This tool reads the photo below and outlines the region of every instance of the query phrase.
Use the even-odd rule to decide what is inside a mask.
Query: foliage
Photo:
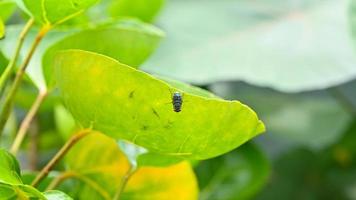
[[[152,199],[163,200],[174,199],[181,200],[302,199],[356,199],[355,151],[356,81],[351,81],[356,75],[354,47],[356,0],[235,0],[149,0],[0,0],[0,199],[77,199],[130,200]],[[174,92],[182,98],[182,102],[174,102]],[[182,109],[178,112],[173,109],[173,103]]]

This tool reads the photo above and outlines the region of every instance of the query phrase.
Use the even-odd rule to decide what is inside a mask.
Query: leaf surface
[[[141,146],[153,152],[168,155],[196,159],[207,159],[228,152],[264,131],[264,125],[250,108],[237,101],[228,101],[217,98],[207,98],[183,91],[151,76],[107,57],[94,53],[77,50],[68,50],[59,53],[55,60],[56,78],[62,97],[68,108],[83,127],[91,127],[117,139],[125,139]],[[184,99],[181,113],[174,112],[171,104],[172,92],[180,91]]]

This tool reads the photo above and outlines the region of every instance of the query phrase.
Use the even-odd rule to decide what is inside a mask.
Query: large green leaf
[[[153,152],[174,156],[180,156],[193,159],[207,159],[230,151],[264,131],[264,125],[250,108],[237,101],[228,101],[217,98],[207,98],[183,91],[140,71],[120,63],[113,59],[94,53],[78,50],[68,50],[59,53],[55,60],[56,78],[62,97],[68,108],[83,127],[90,127],[118,139],[125,139],[141,146]],[[171,101],[173,91],[179,91],[183,93],[184,102],[180,113],[173,112]]]
[[[151,25],[143,23],[137,20],[123,19],[117,21],[113,24],[82,31],[67,37],[57,43],[49,49],[48,49],[43,58],[43,65],[45,74],[48,84],[52,84],[52,79],[53,67],[52,63],[54,55],[58,50],[69,49],[81,49],[100,53],[111,57],[131,66],[137,67],[143,63],[151,53],[155,50],[164,34],[163,32]]]
[[[198,84],[207,84],[219,81],[241,80],[260,86],[268,86],[284,91],[296,91],[320,89],[345,82],[356,77],[356,69],[354,65],[356,57],[352,44],[347,15],[348,5],[348,0],[301,0],[297,2],[290,0],[258,0],[254,1],[246,0],[184,0],[172,0],[167,2],[166,9],[159,21],[160,27],[167,32],[167,38],[157,53],[142,69],[158,74]]]
[[[132,17],[136,17],[144,21],[148,22],[152,21],[161,9],[165,1],[166,0],[148,0],[150,1],[144,0],[115,0],[117,1],[112,1],[110,5],[109,6],[109,11],[111,16],[113,17],[128,16]]]
[[[28,185],[24,185],[20,177],[20,170],[18,162],[15,157],[6,151],[0,148],[0,172],[1,170],[0,177],[0,199],[14,199],[25,200],[29,199],[48,200],[71,200],[71,198],[63,193],[59,191],[50,191],[43,194],[36,189]]]
[[[222,97],[230,99],[239,99],[247,103],[259,113],[261,118],[266,124],[268,128],[268,132],[263,139],[266,143],[266,148],[271,149],[272,153],[281,154],[286,147],[303,145],[317,151],[325,148],[339,138],[351,119],[349,114],[329,92],[325,91],[297,93],[298,94],[287,94],[269,89],[255,87],[240,83],[221,83],[211,86],[211,90]],[[278,143],[278,145],[270,145],[274,143]]]
[[[73,188],[73,195],[78,199],[92,200],[103,199],[111,199],[119,188],[122,183],[123,178],[129,169],[130,163],[121,151],[114,140],[102,134],[93,132],[93,133],[80,141],[69,153],[66,158],[67,170],[74,174],[73,179],[79,181],[77,187]],[[173,166],[165,168],[158,168],[144,167],[140,168],[132,175],[127,184],[121,199],[141,199],[145,197],[160,200],[173,199],[192,200],[197,198],[197,186],[194,174],[188,162],[184,162]]]
[[[0,0],[0,8],[1,12],[0,13],[0,17],[4,22],[11,16],[14,11],[16,6],[14,2],[10,0]]]
[[[26,7],[26,11],[34,17],[39,23],[48,25],[59,24],[76,16],[84,11],[91,6],[98,2],[100,0],[62,0],[59,2],[56,0],[23,0],[19,3],[21,8]]]
[[[249,199],[259,191],[263,187],[267,180],[269,173],[269,164],[266,157],[264,155],[255,145],[247,143],[239,148],[225,155],[210,160],[202,161],[196,169],[200,187],[201,188],[200,199],[203,200],[214,200],[218,199],[225,200],[236,200]]]

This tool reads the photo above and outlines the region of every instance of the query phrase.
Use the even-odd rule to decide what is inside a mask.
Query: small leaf
[[[63,99],[75,118],[85,127],[91,127],[117,139],[125,139],[141,146],[152,152],[173,156],[179,156],[194,159],[205,159],[226,153],[239,146],[265,130],[263,124],[251,109],[237,101],[228,101],[217,98],[207,98],[194,95],[173,87],[149,75],[107,57],[94,53],[77,50],[69,50],[58,53],[55,61],[56,79]],[[182,106],[182,111],[178,113],[173,111],[171,100],[173,91],[179,91],[183,93],[184,102]]]
[[[8,184],[21,184],[22,182],[20,176],[20,168],[18,162],[14,156],[8,152],[2,149],[0,149],[0,182]]]
[[[80,14],[87,9],[99,1],[100,0],[63,0],[59,2],[56,0],[22,0],[23,5],[26,7],[26,11],[30,12],[30,13],[39,23],[49,25],[54,25],[62,23]]]
[[[269,164],[267,159],[265,156],[255,145],[247,143],[239,148],[227,154],[210,160],[202,161],[196,169],[201,190],[200,197],[201,200],[214,200],[218,199],[231,200],[237,200],[250,199],[266,184],[269,173]]]
[[[150,1],[144,0],[119,0],[115,1],[111,1],[113,2],[109,5],[109,11],[111,16],[113,17],[117,17],[126,16],[135,17],[147,22],[151,22],[162,8],[165,1],[166,0],[148,0]]]
[[[45,196],[35,188],[31,186],[23,184],[23,183],[20,177],[20,170],[18,162],[15,157],[6,151],[0,148],[0,199],[18,199],[22,200],[33,199],[46,200]],[[64,193],[58,192],[56,193],[63,196],[57,195],[57,198],[51,198],[48,200],[67,200],[72,199],[67,196],[69,198],[63,198],[65,197]]]

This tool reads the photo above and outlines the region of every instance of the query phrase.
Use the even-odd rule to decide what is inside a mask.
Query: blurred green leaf
[[[122,182],[123,178],[130,168],[130,164],[121,151],[114,140],[102,134],[94,132],[79,142],[69,153],[66,158],[68,170],[76,174],[72,178],[82,181],[73,193],[79,199],[91,200],[92,199],[111,199],[115,194]],[[187,200],[192,199],[196,199],[197,195],[197,188],[195,178],[191,168],[186,162],[167,168],[155,168],[145,167],[139,168],[137,172],[132,175],[127,184],[121,199],[141,199],[148,196],[151,199],[178,199]],[[179,195],[175,191],[180,191]]]
[[[279,92],[269,89],[255,87],[240,83],[221,83],[212,85],[211,90],[223,97],[229,99],[238,99],[249,105],[260,114],[261,119],[265,122],[268,129],[268,136],[263,138],[267,149],[271,149],[272,154],[278,154],[282,153],[284,149],[293,146],[307,146],[314,150],[319,150],[324,149],[341,137],[341,135],[352,118],[349,114],[329,92],[324,91],[289,94]],[[279,145],[274,145],[275,142]]]
[[[355,195],[353,190],[356,183],[356,122],[354,119],[349,127],[344,133],[340,140],[329,146],[323,151],[313,152],[305,148],[301,147],[284,152],[279,158],[275,160],[274,165],[273,174],[269,184],[259,196],[255,199],[261,200],[276,199],[354,199]]]
[[[0,19],[1,19],[5,22],[6,22],[8,18],[12,15],[16,7],[15,3],[11,0],[0,0],[0,11],[1,9],[0,15]]]
[[[134,17],[138,18],[144,21],[149,22],[153,21],[155,17],[161,9],[162,8],[165,1],[166,0],[149,0],[151,1],[143,0],[118,0],[114,1],[111,1],[111,3],[109,6],[109,11],[111,16],[114,17],[123,17],[121,16],[128,17],[126,16]]]
[[[64,0],[60,1],[60,3],[56,0],[22,0],[23,5],[26,7],[26,11],[35,18],[35,20],[44,25],[54,25],[62,23],[80,14],[87,9],[99,1],[100,0]],[[21,5],[20,8],[24,8]]]
[[[167,2],[166,8],[158,22],[168,36],[151,60],[147,62],[143,69],[153,73],[197,84],[208,84],[220,81],[241,80],[259,86],[268,86],[283,91],[292,92],[325,88],[345,82],[356,77],[356,69],[354,65],[356,58],[352,43],[347,15],[348,5],[348,0],[302,0],[298,1],[272,0],[241,0],[237,1],[229,0],[204,0],[200,1],[190,0],[172,0]]]
[[[264,155],[255,145],[248,143],[227,154],[210,160],[202,161],[196,169],[197,175],[201,189],[200,198],[202,200],[235,200],[250,199],[263,187],[267,180],[269,173],[269,164],[266,157]]]
[[[101,55],[89,52],[77,50],[68,50],[59,53],[55,61],[56,79],[64,101],[67,107],[83,127],[91,127],[117,139],[124,139],[139,145],[153,152],[168,155],[196,159],[204,159],[228,152],[264,131],[264,126],[257,116],[251,109],[237,101],[226,101],[219,98],[206,98],[185,92],[171,86],[145,73]],[[184,102],[181,112],[177,113],[173,111],[171,100],[173,91],[184,92]],[[190,128],[194,123],[194,129]]]
[[[52,31],[49,33],[47,35],[39,45],[36,50],[26,70],[26,72],[29,77],[33,82],[37,88],[42,89],[47,88],[44,78],[42,70],[42,57],[44,53],[49,47],[62,38],[67,35],[75,31],[67,31],[60,30],[56,31]],[[18,25],[14,25],[12,26],[7,26],[7,37],[3,40],[0,41],[0,48],[6,58],[10,59],[12,57],[15,50],[14,46],[23,27]],[[19,56],[19,63],[21,63],[26,55],[37,33],[37,29],[35,30],[31,30],[26,38],[22,49]]]
[[[49,49],[48,49],[43,58],[43,66],[48,86],[53,83],[52,77],[53,71],[53,58],[57,52],[57,51],[67,49],[79,49],[91,51],[103,54],[119,60],[121,62],[137,68],[139,66],[143,63],[151,53],[155,50],[164,34],[163,32],[151,25],[143,23],[137,20],[122,19],[108,25],[82,31],[64,38]]]

